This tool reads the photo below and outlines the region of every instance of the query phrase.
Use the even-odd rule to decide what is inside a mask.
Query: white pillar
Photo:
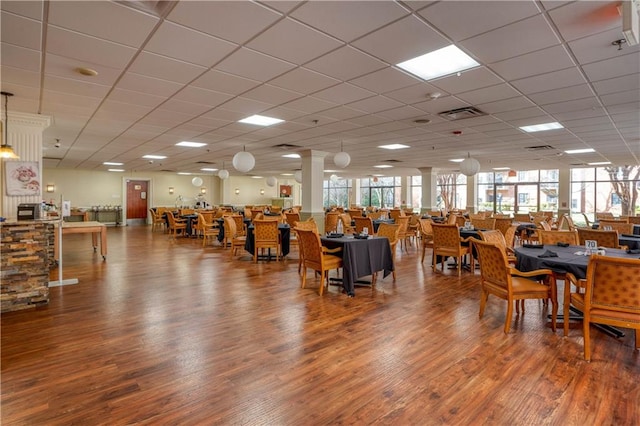
[[[319,228],[320,233],[324,228],[323,186],[324,172],[324,162],[327,152],[312,150],[306,150],[301,152],[302,168],[302,212],[301,219],[305,220],[313,216]]]
[[[401,177],[401,208],[404,209],[411,205],[411,200],[410,187],[409,182],[411,178],[410,176]]]
[[[559,178],[558,199],[558,216],[559,218],[566,214],[570,214],[571,206],[571,172],[569,168],[560,168],[558,178]]]
[[[466,193],[467,193],[466,205],[465,209],[470,213],[477,213],[478,209],[477,204],[478,197],[477,196],[477,188],[476,175],[472,176],[467,176],[467,189]]]
[[[41,115],[16,112],[8,112],[8,123],[3,123],[7,132],[7,143],[12,146],[14,151],[20,158],[16,160],[6,159],[2,161],[2,167],[0,171],[0,178],[2,194],[0,208],[0,215],[9,219],[17,219],[17,206],[22,203],[39,203],[43,201],[42,189],[46,187],[46,182],[42,182],[42,166],[43,132],[50,124],[50,117]],[[40,193],[33,195],[24,195],[8,196],[6,188],[5,163],[16,162],[36,162],[40,186]],[[2,116],[4,122],[4,110]],[[4,140],[4,133],[1,138]]]
[[[430,167],[421,167],[420,169],[422,180],[422,202],[421,213],[425,213],[430,210],[437,210],[437,169]]]

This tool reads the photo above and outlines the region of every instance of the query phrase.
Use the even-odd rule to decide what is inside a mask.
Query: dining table
[[[289,225],[287,224],[278,223],[278,229],[280,234],[280,238],[281,252],[282,257],[287,256],[290,250],[290,241],[291,229]],[[253,254],[255,246],[254,229],[254,225],[250,224],[247,228],[247,237],[245,243],[245,250]]]
[[[363,281],[358,279],[371,275],[373,281],[373,275],[379,271],[383,271],[383,276],[387,277],[394,269],[393,256],[389,242],[386,237],[380,237],[369,235],[367,239],[361,238],[356,238],[352,235],[346,235],[335,237],[329,235],[321,237],[322,245],[330,249],[338,248],[342,248],[342,250],[334,254],[341,257],[343,261],[342,285],[346,294],[351,297],[355,296],[355,285],[372,285],[372,282]]]
[[[215,220],[218,224],[219,229],[219,233],[217,237],[218,242],[223,242],[225,234],[224,233],[224,220],[223,218],[219,218]],[[251,218],[245,218],[247,217],[243,218],[243,222],[246,227],[248,227],[252,222]]]

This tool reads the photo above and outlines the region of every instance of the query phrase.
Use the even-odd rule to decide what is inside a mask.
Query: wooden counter
[[[86,222],[62,222],[62,236],[69,234],[88,233],[92,233],[92,242],[94,251],[97,251],[98,241],[98,234],[100,237],[100,248],[103,259],[106,259],[107,251],[107,242],[106,225],[102,223],[94,221],[90,221]],[[59,249],[58,226],[55,226],[55,233],[54,256],[57,261],[59,258]]]

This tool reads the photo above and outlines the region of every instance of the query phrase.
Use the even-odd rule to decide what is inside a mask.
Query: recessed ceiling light
[[[379,165],[375,165],[372,167],[379,168],[391,168],[394,166],[385,164],[381,164]]]
[[[522,130],[526,132],[534,132],[565,128],[560,123],[556,122],[551,122],[549,123],[545,123],[534,125],[524,126],[518,127]]]
[[[301,158],[300,154],[294,153],[290,153],[292,154],[285,154],[281,156],[287,158],[292,158],[297,159]]]
[[[372,174],[373,177],[383,177],[386,175],[382,174]]]
[[[206,143],[196,142],[186,141],[182,141],[178,143],[177,142],[176,146],[193,147],[202,147],[207,145]]]
[[[123,172],[126,170],[122,169],[108,169],[108,171],[113,172]]]
[[[193,173],[187,172],[179,172],[176,174],[181,175],[190,175]]]
[[[125,163],[117,162],[103,162],[103,165],[116,166],[120,166],[124,164]]]
[[[492,169],[498,171],[503,170],[510,170],[510,167],[496,167]]]
[[[604,161],[602,162],[591,162],[586,164],[594,166],[601,165],[608,165],[612,163],[609,161]]]
[[[397,144],[390,144],[378,146],[378,148],[386,149],[390,150],[394,150],[407,148],[411,147],[403,144],[399,144],[395,143]]]
[[[336,173],[340,171],[337,170],[326,169],[322,171],[325,173]]]
[[[98,72],[95,70],[89,68],[83,67],[78,67],[80,68],[76,68],[75,71],[82,75],[87,76],[93,77],[98,75]]]
[[[263,126],[268,126],[279,123],[285,121],[280,119],[264,116],[258,115],[254,115],[238,121],[241,123],[251,124]]]
[[[252,179],[261,179],[264,177],[260,176],[251,176]]]
[[[585,148],[583,149],[565,150],[564,152],[568,154],[572,154],[591,153],[596,151],[592,148]]]
[[[211,172],[218,171],[218,169],[216,168],[202,168],[199,170],[204,171]]]
[[[425,80],[428,80],[466,70],[481,65],[454,45],[451,45],[417,57],[398,64],[397,66]]]
[[[168,157],[161,155],[145,155],[141,158],[150,159],[165,159]]]
[[[294,174],[292,173],[282,173],[281,176],[294,176]]]
[[[449,161],[457,163],[462,163],[460,162],[464,161],[464,158],[459,158],[461,159],[450,159]]]

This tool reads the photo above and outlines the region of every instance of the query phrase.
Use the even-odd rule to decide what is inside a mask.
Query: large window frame
[[[335,206],[348,208],[351,190],[351,179],[340,178],[331,176],[331,178],[323,180],[323,205],[325,209]]]
[[[542,169],[538,170],[514,171],[499,171],[479,173],[477,178],[478,182],[477,187],[477,205],[479,210],[486,210],[496,213],[508,214],[541,211],[550,211],[558,213],[559,169]]]
[[[360,204],[363,206],[371,206],[379,208],[391,208],[401,205],[401,177],[388,177],[376,177],[360,179]]]

